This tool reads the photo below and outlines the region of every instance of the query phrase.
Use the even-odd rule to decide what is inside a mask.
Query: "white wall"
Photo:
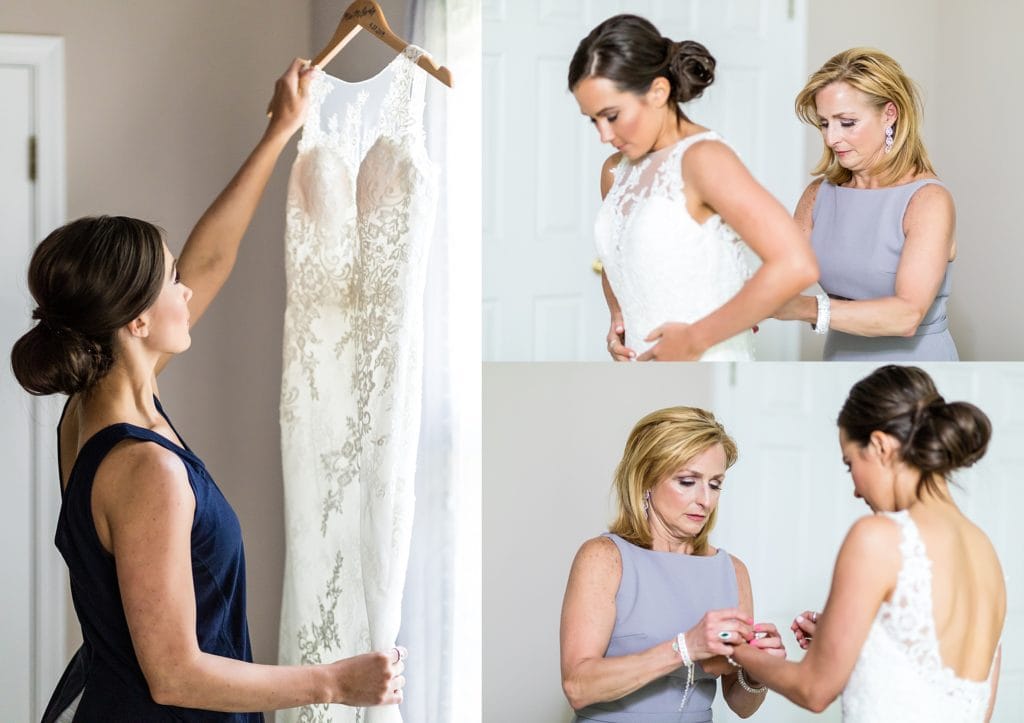
[[[949,309],[950,327],[963,360],[1024,360],[1024,327],[1018,319],[1004,317],[999,310],[1019,307],[1016,291],[1018,269],[1024,266],[1024,246],[1019,241],[1019,223],[1013,212],[1017,205],[1018,169],[1024,161],[1024,151],[1016,140],[1016,120],[1024,111],[1021,94],[1007,91],[1024,83],[1024,47],[1016,36],[1024,20],[1024,4],[1016,0],[989,0],[979,3],[964,3],[957,0],[908,0],[899,3],[865,0],[854,5],[831,2],[808,1],[807,74],[811,73],[838,51],[861,45],[877,47],[894,57],[921,88],[924,101],[924,138],[937,174],[950,187],[957,204],[959,257],[953,267]],[[820,359],[823,340],[804,329],[801,340],[803,359]],[[808,128],[806,170],[815,166],[821,152],[820,134]]]
[[[737,440],[741,459],[729,473],[718,526],[711,540],[744,559],[751,573],[757,618],[778,624],[791,657],[801,655],[787,629],[797,612],[824,604],[836,552],[849,524],[869,510],[855,498],[839,452],[834,418],[851,384],[874,369],[869,365],[782,364],[629,366],[487,364],[484,370],[484,720],[488,723],[534,720],[555,723],[572,719],[559,685],[558,632],[561,599],[573,555],[581,542],[607,528],[610,480],[630,428],[643,414],[666,405],[686,404],[713,409]],[[959,476],[964,488],[955,492],[960,507],[992,537],[1007,573],[1010,611],[1004,637],[1004,673],[994,721],[1011,722],[1023,716],[1024,611],[1019,571],[1024,563],[1008,512],[1024,506],[1024,492],[1014,483],[1022,461],[1020,440],[1024,432],[1024,365],[933,365],[930,369],[946,398],[974,401],[992,417],[995,434],[988,454],[979,465]],[[839,721],[839,704],[817,717],[773,694],[757,716],[766,722]],[[718,700],[715,720],[736,720]]]

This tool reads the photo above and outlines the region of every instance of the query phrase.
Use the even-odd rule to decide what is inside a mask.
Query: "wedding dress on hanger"
[[[288,188],[286,243],[287,296],[280,415],[285,496],[286,560],[279,656],[281,664],[320,663],[392,646],[399,631],[402,596],[412,529],[414,478],[420,424],[423,304],[428,247],[432,234],[437,195],[436,171],[426,154],[423,129],[424,73],[414,64],[424,51],[411,45],[374,78],[351,84],[317,70],[309,86],[310,102]],[[311,706],[277,714],[285,721],[401,721],[397,706],[364,710],[339,706]]]

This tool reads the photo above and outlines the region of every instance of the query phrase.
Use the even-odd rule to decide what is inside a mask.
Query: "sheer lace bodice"
[[[980,723],[986,714],[990,692],[990,681],[977,682],[959,678],[941,659],[933,612],[931,563],[916,526],[907,511],[884,513],[899,524],[901,537],[900,550],[902,564],[891,600],[881,605],[842,696],[843,723],[875,723],[881,720],[908,723]]]
[[[639,354],[651,345],[642,340],[656,327],[667,322],[694,322],[708,315],[736,294],[750,275],[742,253],[743,243],[732,229],[716,214],[700,225],[689,215],[683,190],[682,157],[694,143],[707,140],[723,142],[716,132],[706,131],[685,138],[673,145],[650,153],[635,163],[624,157],[613,171],[614,181],[600,209],[595,226],[597,250],[612,289],[622,309],[627,345]],[[753,358],[752,333],[746,332],[706,350],[703,360],[747,360]]]
[[[317,71],[309,86],[310,102],[288,190],[286,244],[287,300],[280,413],[286,518],[286,564],[280,635],[280,663],[289,664],[325,662],[393,645],[400,626],[400,611],[412,529],[414,477],[422,401],[423,306],[429,243],[432,236],[437,194],[436,169],[427,157],[423,127],[425,74],[414,65],[423,51],[411,45],[379,74],[361,83],[347,83]],[[278,721],[321,723],[400,721],[397,706],[361,709],[338,706],[309,706],[278,713]]]

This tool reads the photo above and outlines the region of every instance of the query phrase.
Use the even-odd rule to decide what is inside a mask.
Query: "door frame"
[[[51,693],[65,666],[68,610],[64,564],[53,544],[54,531],[60,504],[55,431],[59,413],[60,399],[50,396],[32,399],[31,504],[32,549],[28,551],[31,556],[31,644],[30,677],[32,682],[31,701],[35,720],[41,717]],[[66,220],[66,179],[64,38],[56,36],[0,34],[0,64],[26,67],[31,71],[34,96],[32,102],[33,126],[36,137],[36,181],[33,191],[33,244]]]

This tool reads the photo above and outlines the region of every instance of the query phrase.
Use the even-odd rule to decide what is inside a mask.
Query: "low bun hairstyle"
[[[920,368],[890,365],[880,368],[853,386],[838,416],[838,424],[849,439],[863,446],[867,444],[872,432],[876,430],[889,434],[899,440],[901,460],[920,471],[921,476],[917,491],[918,498],[925,490],[934,494],[938,491],[933,476],[945,478],[954,470],[971,466],[984,456],[991,436],[991,424],[987,415],[974,405],[966,402],[946,402],[938,392],[931,377]]]
[[[88,390],[108,372],[114,361],[116,332],[137,317],[154,303],[163,286],[165,270],[162,232],[152,224],[132,218],[100,216],[81,218],[53,231],[36,248],[29,265],[28,288],[37,305],[31,317],[39,322],[14,344],[11,354],[12,371],[23,388],[35,395],[61,393],[69,395]]]
[[[579,44],[571,61],[568,74],[568,87],[572,92],[583,79],[590,77],[602,77],[613,81],[620,91],[641,95],[646,92],[657,77],[665,77],[671,85],[671,96],[675,101],[673,107],[678,117],[684,117],[678,105],[700,97],[704,89],[714,81],[716,60],[703,45],[694,41],[675,42],[663,36],[650,21],[635,15],[621,14],[608,19],[597,26]]]

